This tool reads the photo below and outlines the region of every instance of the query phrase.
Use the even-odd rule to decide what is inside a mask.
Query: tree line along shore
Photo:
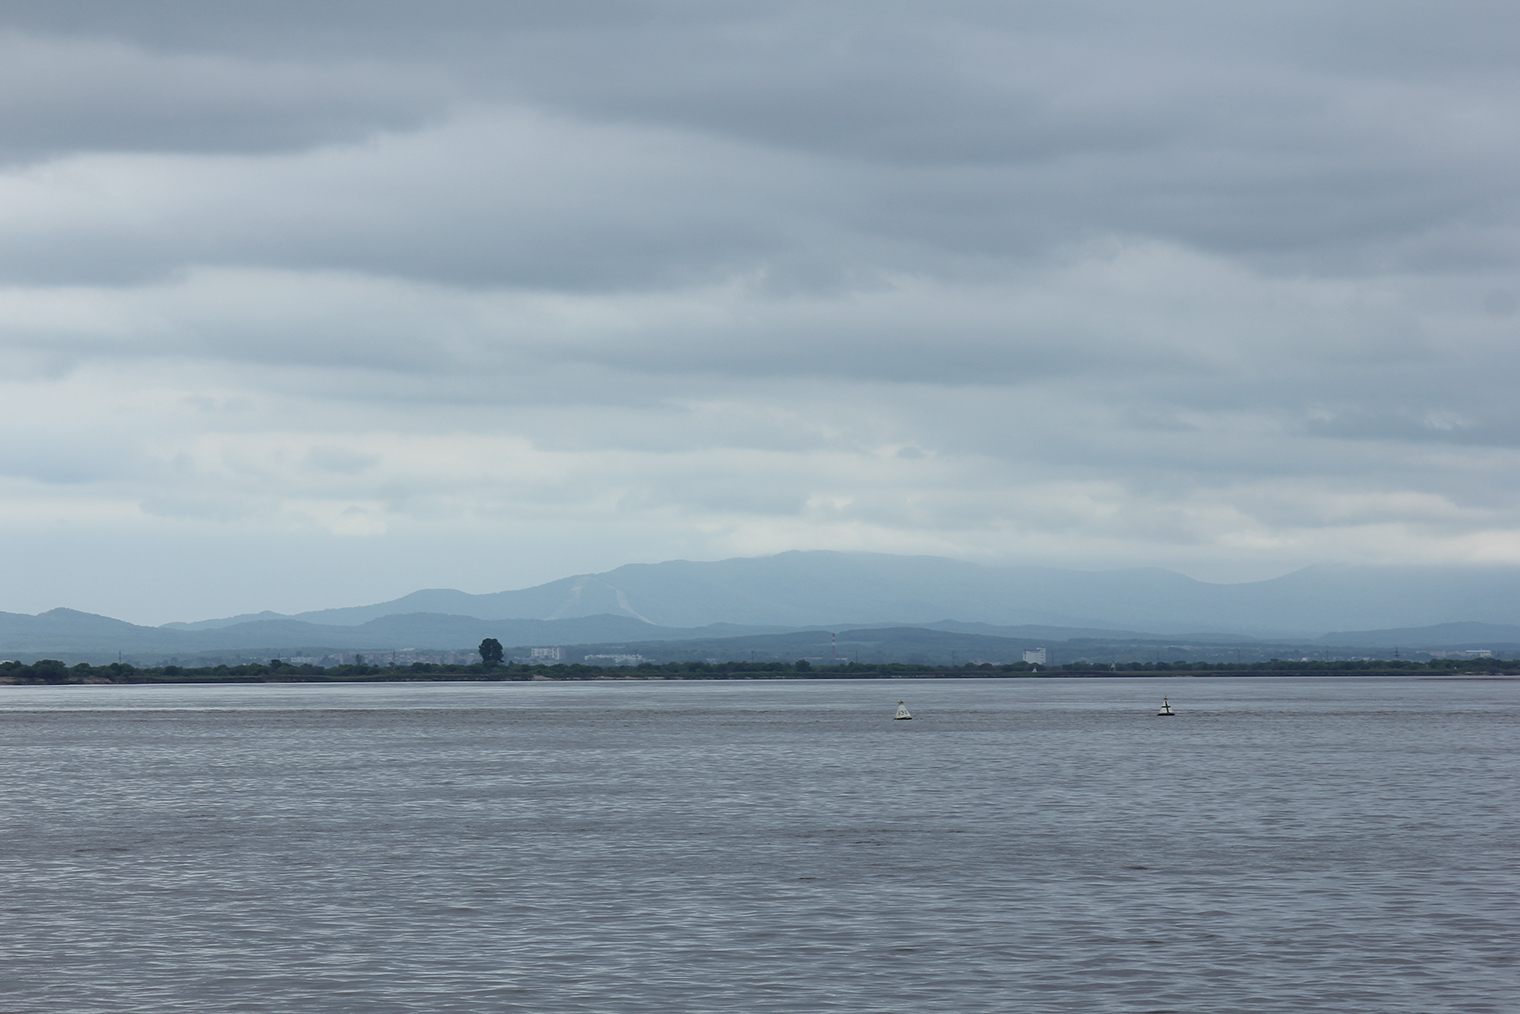
[[[1305,661],[1274,659],[1267,663],[1161,662],[1098,664],[1079,662],[1057,665],[969,663],[952,666],[856,663],[816,666],[803,659],[795,662],[648,662],[633,666],[601,666],[578,663],[534,664],[495,663],[451,664],[414,663],[401,666],[355,664],[326,667],[293,664],[274,659],[266,663],[188,667],[173,665],[139,667],[120,661],[94,667],[86,662],[71,666],[54,659],[0,662],[0,683],[19,685],[278,682],[501,681],[621,679],[742,679],[943,678],[1088,676],[1136,676],[1166,674],[1258,676],[1278,675],[1393,676],[1444,675],[1520,675],[1520,661],[1487,657],[1470,659]]]

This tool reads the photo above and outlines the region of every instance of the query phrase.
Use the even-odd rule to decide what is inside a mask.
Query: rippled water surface
[[[1504,1012],[1520,1010],[1516,928],[1520,909],[1520,682],[1267,679],[996,680],[972,681],[0,687],[1,1010],[19,1012],[834,1012]],[[912,723],[890,720],[900,696],[915,712]],[[1179,715],[1154,717],[1164,693]]]

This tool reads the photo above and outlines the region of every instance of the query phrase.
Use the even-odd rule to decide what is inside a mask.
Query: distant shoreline
[[[235,665],[189,666],[170,664],[140,668],[124,660],[97,666],[82,662],[72,666],[48,657],[28,663],[15,660],[0,661],[0,682],[13,685],[140,684],[466,682],[743,680],[748,681],[895,679],[1001,679],[1238,676],[1440,676],[1495,677],[1520,675],[1520,661],[1489,657],[1433,658],[1423,663],[1410,660],[1346,660],[1274,659],[1269,662],[1152,661],[1111,664],[1080,661],[1061,664],[969,662],[961,665],[845,662],[815,665],[803,658],[792,662],[727,661],[645,662],[635,665],[589,665],[582,662],[441,664],[416,662],[406,665],[348,664],[330,667],[273,660]]]
[[[845,674],[825,672],[768,674],[750,673],[560,674],[504,677],[453,673],[445,674],[404,673],[330,677],[312,674],[281,674],[225,676],[137,674],[127,678],[112,679],[95,676],[59,679],[19,678],[0,675],[0,686],[272,685],[316,684],[327,685],[402,683],[664,682],[788,682],[929,680],[933,679],[1020,680],[1128,678],[1255,678],[1278,677],[1392,678],[1452,681],[1487,681],[1520,680],[1520,666],[1483,672],[1434,672],[1404,669],[1379,669],[1352,671],[1329,669],[1248,669],[1204,672],[1120,671],[1101,669],[979,673],[960,671],[926,671],[888,674]]]

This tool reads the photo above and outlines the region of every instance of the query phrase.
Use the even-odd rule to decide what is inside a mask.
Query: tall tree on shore
[[[480,644],[478,650],[483,663],[488,667],[492,667],[501,664],[504,654],[503,648],[499,640],[492,638],[486,638]]]

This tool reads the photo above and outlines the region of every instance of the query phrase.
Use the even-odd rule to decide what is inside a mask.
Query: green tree
[[[806,672],[812,669],[811,663],[804,659],[800,659],[795,662],[794,667],[797,672]]]
[[[503,661],[504,653],[501,643],[496,638],[486,638],[480,644],[478,650],[484,665],[491,667],[498,665]]]
[[[69,674],[66,666],[62,661],[53,659],[38,659],[30,667],[32,677],[50,684],[59,684],[66,681]]]

